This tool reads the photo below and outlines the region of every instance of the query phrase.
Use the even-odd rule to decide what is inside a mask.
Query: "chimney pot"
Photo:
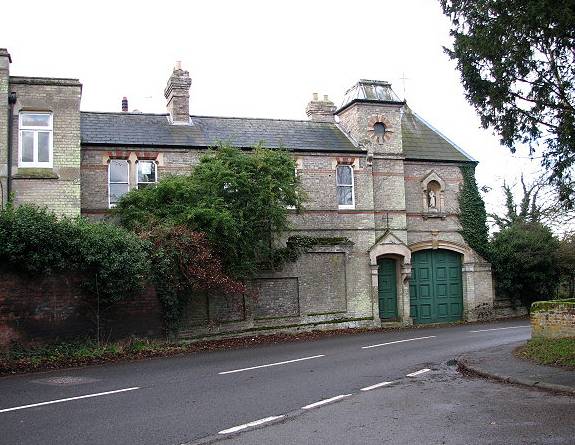
[[[122,112],[128,112],[128,101],[127,97],[123,97],[122,102]]]
[[[306,108],[306,113],[311,120],[317,122],[335,122],[334,113],[336,109],[335,104],[328,99],[328,95],[323,95],[323,101],[320,101],[318,93],[313,93],[313,99],[308,104]]]

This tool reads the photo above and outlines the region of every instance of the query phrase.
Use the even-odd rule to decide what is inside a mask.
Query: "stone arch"
[[[373,266],[377,266],[377,260],[381,257],[385,256],[389,256],[402,257],[404,264],[411,264],[411,250],[404,244],[377,244],[369,251],[370,263]]]
[[[457,243],[435,239],[433,240],[424,241],[416,243],[409,246],[411,252],[415,252],[423,250],[428,250],[443,249],[453,251],[459,253],[463,256],[463,263],[471,263],[475,262],[473,252],[467,246]]]
[[[376,319],[380,316],[379,307],[378,259],[387,258],[395,260],[397,271],[397,312],[398,322],[404,324],[409,324],[409,279],[411,275],[411,250],[398,238],[388,231],[382,236],[381,236],[368,252],[369,256],[372,281],[373,314]]]
[[[423,190],[427,190],[428,186],[431,181],[433,181],[437,182],[440,186],[440,191],[444,191],[446,186],[444,181],[435,171],[431,171],[427,176],[423,178],[421,182],[422,188]]]

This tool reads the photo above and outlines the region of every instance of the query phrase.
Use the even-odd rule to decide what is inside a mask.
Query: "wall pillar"
[[[474,263],[464,263],[462,267],[462,275],[463,297],[463,319],[467,321],[476,321],[476,317],[475,312],[470,310],[476,306],[475,301],[474,271]]]
[[[374,322],[381,322],[379,314],[379,308],[378,277],[378,263],[374,264],[370,264],[371,274],[371,289],[372,307],[372,311]]]
[[[8,198],[7,190],[8,156],[8,126],[11,125],[8,117],[9,113],[8,110],[9,105],[8,101],[9,89],[9,67],[11,60],[9,53],[6,49],[0,47],[0,209],[6,205]]]
[[[410,316],[410,296],[409,281],[411,277],[411,264],[403,262],[401,265],[401,273],[400,275],[401,279],[397,286],[401,289],[401,298],[398,302],[398,307],[399,317],[402,324],[411,325],[413,324],[413,320]]]

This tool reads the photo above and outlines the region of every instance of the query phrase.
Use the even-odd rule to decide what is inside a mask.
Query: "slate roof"
[[[165,114],[81,112],[81,143],[87,145],[99,145],[173,147],[212,147],[223,141],[238,147],[253,147],[261,142],[268,148],[277,148],[281,147],[292,150],[319,151],[361,152],[334,123],[288,120],[192,116],[193,126],[170,125]]]
[[[133,146],[144,147],[211,147],[223,142],[237,147],[250,148],[260,143],[269,148],[277,148],[281,147],[295,151],[338,152],[365,152],[353,143],[335,123],[289,120],[192,116],[193,126],[170,125],[165,114],[81,112],[81,141],[83,145]],[[419,160],[463,162],[476,162],[473,158],[406,107],[402,119],[403,147],[406,159]]]
[[[425,121],[419,116],[406,107],[402,119],[402,143],[404,152],[406,159],[417,160],[455,161],[462,162],[477,162],[476,160]]]

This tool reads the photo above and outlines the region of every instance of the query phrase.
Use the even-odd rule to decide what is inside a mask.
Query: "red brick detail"
[[[156,160],[159,154],[159,152],[144,151],[137,151],[136,154],[137,158],[143,160]]]
[[[130,153],[129,151],[121,150],[115,150],[113,151],[108,151],[107,154],[110,158],[119,159],[126,159],[126,161],[129,157]]]
[[[352,165],[355,161],[356,158],[352,157],[336,157],[336,160],[338,164],[347,165]]]
[[[0,350],[8,347],[13,342],[25,344],[39,343],[69,338],[93,336],[94,331],[93,304],[82,292],[82,278],[77,276],[49,276],[41,278],[22,276],[8,272],[0,272]],[[157,336],[163,333],[160,305],[153,287],[148,286],[141,294],[134,298],[116,305],[104,314],[103,331],[106,339],[115,339],[134,335],[145,336]]]

